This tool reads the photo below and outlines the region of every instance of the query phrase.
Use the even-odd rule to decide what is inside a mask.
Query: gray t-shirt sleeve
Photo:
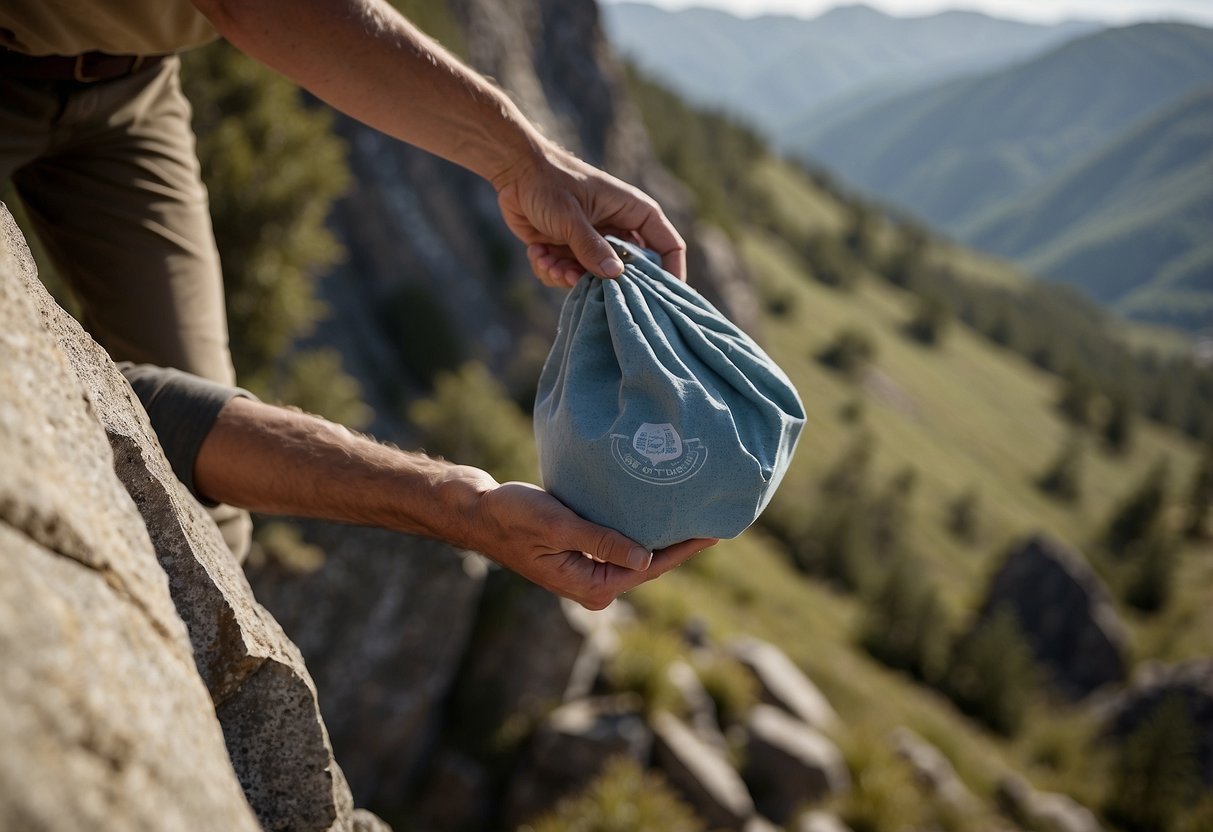
[[[257,398],[241,388],[231,387],[174,369],[120,361],[117,366],[131,385],[146,411],[155,432],[175,474],[194,496],[208,506],[216,505],[202,497],[196,491],[193,475],[195,460],[202,444],[223,407],[234,397]]]

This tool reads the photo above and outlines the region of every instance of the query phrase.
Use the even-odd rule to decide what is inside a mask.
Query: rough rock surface
[[[840,724],[836,712],[814,684],[778,647],[756,638],[747,638],[728,645],[729,652],[752,672],[759,683],[762,700],[769,704],[777,705],[819,731],[828,731]]]
[[[299,524],[305,541],[325,551],[324,566],[309,574],[296,574],[272,562],[249,570],[258,599],[274,614],[303,654],[316,682],[321,705],[335,751],[360,805],[394,807],[415,781],[422,763],[435,746],[442,723],[442,705],[449,693],[472,630],[487,568],[481,556],[458,551],[444,544],[380,530],[318,523]]]
[[[1202,779],[1206,787],[1213,788],[1213,660],[1202,660],[1173,665],[1150,663],[1141,668],[1135,676],[1130,687],[1110,697],[1099,709],[1108,733],[1117,738],[1123,738],[1129,735],[1163,703],[1176,696],[1184,701],[1193,724],[1197,758],[1199,762]]]
[[[734,829],[742,826],[757,813],[752,798],[740,776],[719,749],[701,739],[692,729],[668,712],[661,712],[654,717],[652,724],[655,740],[655,759],[674,787],[680,791],[690,805],[707,823],[708,827]]]
[[[197,673],[186,629],[175,611],[168,584],[134,504],[114,473],[114,459],[98,416],[104,405],[84,390],[43,317],[58,310],[40,287],[32,287],[32,260],[6,209],[0,208],[0,405],[0,611],[0,711],[0,829],[144,829],[253,830],[259,828],[230,763],[207,690]]]
[[[433,308],[426,324],[453,334],[463,353],[450,360],[473,358],[483,361],[518,394],[531,385],[554,334],[563,293],[543,289],[531,275],[523,248],[502,223],[493,190],[477,177],[389,139],[345,118],[338,128],[350,145],[349,162],[358,183],[338,205],[331,223],[349,251],[349,260],[320,285],[332,315],[319,325],[314,341],[340,349],[346,369],[357,376],[378,417],[370,429],[377,436],[405,444],[404,427],[389,418],[400,395],[422,391],[415,365],[391,312],[405,298]],[[547,134],[579,156],[648,191],[689,241],[691,282],[743,326],[753,325],[754,294],[749,277],[724,235],[693,225],[688,191],[661,166],[625,89],[622,69],[605,40],[594,0],[456,0],[446,5],[463,37],[457,46],[471,64],[494,79]]]
[[[508,827],[512,828],[552,808],[561,797],[578,792],[598,776],[608,761],[618,756],[627,756],[642,764],[647,763],[654,740],[641,715],[642,702],[632,695],[571,702],[553,711],[538,728],[530,747],[527,763],[519,769],[511,782],[504,811]]]
[[[748,722],[749,738],[746,749],[744,774],[759,810],[765,816],[780,824],[787,823],[804,804],[842,793],[851,786],[849,771],[838,748],[824,735],[782,710],[770,705],[757,705],[751,711]]]
[[[1028,540],[1013,551],[993,578],[980,615],[982,621],[1004,606],[1013,611],[1038,661],[1047,671],[1055,687],[1071,699],[1080,699],[1105,684],[1124,681],[1127,673],[1128,642],[1124,627],[1116,613],[1106,587],[1079,555],[1047,536],[1039,535]]]
[[[66,414],[85,408],[72,423],[91,422],[92,438],[55,442],[21,434],[46,429],[47,419],[5,433],[20,442],[27,456],[40,447],[61,449],[56,459],[27,459],[12,468],[4,487],[27,497],[11,502],[18,528],[39,528],[38,542],[104,572],[119,592],[135,600],[163,633],[180,633],[183,621],[194,664],[214,703],[207,717],[219,716],[232,766],[259,821],[266,829],[349,829],[372,822],[364,815],[356,819],[349,790],[334,760],[316,703],[314,687],[299,654],[270,615],[254,599],[248,584],[214,524],[176,480],[132,391],[104,352],[58,307],[38,282],[33,262],[9,213],[0,211],[0,233],[13,256],[5,277],[7,294],[27,299],[4,304],[6,309],[36,309],[37,337],[30,335],[9,371],[27,377],[24,387],[15,380],[4,388],[32,393],[29,383],[38,382],[36,398]],[[114,514],[109,523],[89,523],[86,515],[101,508],[113,510],[117,499],[101,490],[101,460],[112,482],[120,482],[138,513]],[[150,536],[153,558],[131,558],[127,574],[110,573],[109,562],[116,552],[137,551]],[[171,601],[152,601],[166,584]],[[57,488],[55,498],[40,501],[35,495]],[[57,376],[38,362],[58,364]],[[21,502],[34,496],[32,514]],[[66,415],[50,419],[49,426],[67,419]]]
[[[537,720],[565,700],[571,685],[582,688],[578,675],[597,663],[582,656],[584,650],[595,650],[589,621],[597,620],[576,605],[559,598],[507,571],[495,570],[489,573],[482,603],[452,703],[452,717],[458,734],[473,748],[491,740],[508,720],[521,721]]]

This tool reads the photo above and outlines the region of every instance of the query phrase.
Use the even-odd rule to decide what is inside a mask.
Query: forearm
[[[400,532],[442,539],[467,548],[477,548],[477,507],[481,495],[497,485],[485,472],[384,446],[314,416],[245,399],[233,399],[224,407],[200,449],[195,463],[194,480],[199,493],[210,499],[264,513],[317,518],[392,529]]]
[[[379,130],[459,164],[500,186],[517,168],[532,164],[552,148],[506,96],[480,75],[467,68],[382,0],[193,0],[226,39],[245,52],[291,78],[339,110]]]

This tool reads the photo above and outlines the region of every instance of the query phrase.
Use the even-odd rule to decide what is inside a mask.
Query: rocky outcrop
[[[1066,795],[1035,790],[1026,780],[1016,774],[999,781],[996,797],[1004,812],[1019,824],[1040,832],[1104,832],[1092,812]]]
[[[175,611],[168,584],[134,504],[114,473],[114,457],[97,413],[105,404],[90,397],[45,321],[61,314],[39,286],[33,285],[32,260],[6,209],[0,209],[0,468],[0,653],[4,666],[0,684],[0,827],[11,829],[85,829],[89,828],[254,830],[259,828],[231,765],[206,687],[198,676],[187,630]]]
[[[178,770],[190,746],[218,727],[228,752],[220,758],[198,746],[199,767],[212,763],[211,781],[200,785],[193,774],[163,797],[182,811],[204,795],[228,792],[233,769],[248,803],[226,796],[228,807],[185,828],[213,828],[230,816],[231,828],[248,828],[248,806],[265,829],[351,829],[374,821],[354,812],[348,787],[333,758],[311,680],[296,649],[254,598],[243,575],[208,516],[177,482],[133,393],[104,352],[45,294],[19,231],[5,209],[0,217],[7,258],[3,273],[6,344],[6,425],[4,443],[13,445],[3,470],[3,517],[16,534],[65,559],[93,572],[114,598],[76,596],[77,609],[103,608],[120,599],[163,641],[152,644],[136,623],[110,615],[111,629],[97,628],[92,616],[48,622],[48,632],[65,625],[64,646],[97,647],[79,666],[104,665],[97,677],[113,677],[116,686],[104,691],[79,678],[74,686],[88,690],[92,709],[44,714],[42,718],[77,745],[127,778],[116,777],[106,790],[63,801],[62,812],[83,801],[94,810],[112,800],[114,812],[135,811],[156,793],[135,784],[155,768]],[[43,609],[65,611],[68,596],[54,600],[59,583],[47,577]],[[132,730],[112,736],[104,727],[114,720],[131,722]],[[197,728],[182,748],[173,747],[183,725]],[[174,675],[167,668],[184,657],[193,665]],[[13,712],[28,713],[31,701],[10,702]],[[147,667],[144,696],[132,682]],[[200,703],[190,691],[200,684],[210,697]],[[58,693],[73,690],[69,679],[59,678]],[[21,632],[25,611],[7,632]],[[148,828],[171,828],[173,824],[153,820]],[[27,668],[35,679],[40,671],[35,660]],[[48,821],[49,828],[79,826]]]
[[[656,714],[652,722],[655,738],[655,759],[671,783],[706,822],[709,828],[738,829],[756,814],[756,809],[744,782],[719,749],[703,740],[687,725],[667,712]]]
[[[1173,665],[1151,663],[1142,667],[1126,690],[1117,693],[1098,706],[1107,734],[1118,739],[1124,739],[1134,732],[1143,722],[1151,718],[1164,703],[1177,698],[1184,703],[1192,725],[1195,750],[1203,782],[1207,788],[1213,789],[1213,660],[1202,660]]]
[[[782,708],[792,714],[811,727],[821,731],[828,731],[838,726],[839,722],[836,712],[810,679],[780,650],[772,644],[753,638],[737,640],[729,646],[729,652],[752,672],[758,682],[763,701]]]
[[[895,752],[910,766],[917,784],[922,791],[958,813],[968,813],[977,806],[977,800],[965,785],[946,756],[916,733],[906,727],[900,727],[893,732],[890,738]]]
[[[407,427],[390,417],[399,401],[419,392],[426,373],[471,357],[484,362],[517,394],[525,396],[552,341],[564,292],[542,288],[531,275],[523,247],[502,223],[492,188],[472,174],[388,138],[350,120],[342,118],[338,129],[350,144],[349,162],[358,185],[339,203],[330,224],[345,244],[350,257],[320,287],[331,314],[318,328],[315,341],[341,350],[345,368],[358,377],[376,413],[375,436],[405,441]],[[715,229],[693,223],[689,193],[660,163],[624,87],[622,69],[605,40],[594,0],[452,0],[446,7],[462,37],[457,46],[469,63],[493,78],[548,135],[583,158],[644,189],[660,203],[689,243],[691,282],[745,328],[757,325],[756,304],[749,274],[726,236]],[[410,309],[423,317],[410,329],[401,329]]]
[[[1128,642],[1124,626],[1117,615],[1106,587],[1079,555],[1047,536],[1037,535],[1013,550],[992,580],[979,617],[982,622],[1003,606],[1012,610],[1038,662],[1046,671],[1057,690],[1070,698],[1080,699],[1104,685],[1123,681],[1127,673]]]
[[[837,747],[824,735],[783,711],[770,705],[758,705],[751,711],[747,725],[749,736],[746,749],[744,773],[758,807],[764,816],[780,824],[788,822],[804,804],[841,794],[850,788],[850,774]]]
[[[653,738],[640,711],[642,704],[636,697],[622,696],[572,702],[553,711],[537,729],[526,762],[513,776],[505,802],[504,814],[509,829],[554,807],[560,798],[579,791],[595,779],[613,757],[627,756],[642,764],[647,763],[652,749]]]
[[[318,570],[303,575],[273,561],[249,569],[258,599],[273,613],[300,648],[315,679],[321,705],[336,754],[352,784],[357,802],[367,805],[393,805],[410,789],[438,741],[443,721],[443,708],[462,660],[477,613],[488,567],[482,556],[455,550],[444,544],[378,530],[319,523],[301,524],[304,541],[325,551],[324,563]]]

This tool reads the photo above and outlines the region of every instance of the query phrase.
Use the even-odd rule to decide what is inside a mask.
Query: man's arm
[[[622,234],[637,233],[644,245],[662,254],[664,267],[681,278],[685,273],[685,244],[653,200],[643,193],[581,161],[543,137],[503,93],[418,30],[384,0],[192,0],[226,38],[243,51],[288,76],[331,105],[370,126],[468,168],[494,184],[505,221],[528,248],[528,257],[537,276],[550,285],[570,285],[586,270],[609,278],[622,273],[623,265],[597,229]]]
[[[194,483],[201,496],[256,511],[371,525],[434,538],[480,552],[543,587],[592,609],[602,609],[620,594],[671,569],[717,541],[690,540],[651,555],[621,533],[585,521],[538,487],[520,483],[499,484],[484,471],[380,445],[320,418],[238,397],[225,404],[199,451],[194,468]]]

